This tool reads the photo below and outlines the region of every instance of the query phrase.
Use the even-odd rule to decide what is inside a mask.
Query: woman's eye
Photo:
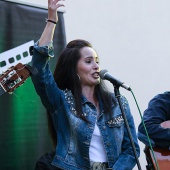
[[[87,60],[86,63],[91,63],[91,60]]]

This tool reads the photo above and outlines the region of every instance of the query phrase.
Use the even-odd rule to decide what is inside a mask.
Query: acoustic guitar
[[[153,147],[153,152],[155,156],[159,169],[160,170],[170,170],[170,150],[166,148],[161,148],[155,147],[154,149]],[[156,170],[158,169],[156,165],[156,163],[153,155],[151,150],[149,148],[149,152],[151,160],[151,161],[153,165],[151,169]],[[161,126],[165,128],[170,128],[170,121],[166,121],[162,123],[161,122]]]
[[[8,92],[10,95],[14,90],[15,89],[24,83],[27,78],[32,74],[36,74],[36,70],[32,67],[28,65],[23,65],[22,63],[18,63],[17,65],[11,67],[7,70],[1,74],[0,75],[0,96],[6,92]]]

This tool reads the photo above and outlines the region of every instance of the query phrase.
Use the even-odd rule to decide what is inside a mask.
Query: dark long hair
[[[75,106],[77,113],[78,116],[82,119],[86,121],[87,121],[82,115],[81,94],[82,96],[81,86],[77,72],[76,67],[77,69],[77,64],[80,58],[81,58],[80,49],[84,47],[91,47],[92,49],[92,45],[87,41],[79,39],[72,41],[68,43],[66,47],[60,55],[54,72],[54,78],[59,88],[63,90],[66,89],[71,90],[72,93],[74,97],[75,102]],[[107,113],[111,113],[111,108],[112,104],[115,100],[112,98],[111,94],[107,89],[102,79],[99,84],[95,86],[95,93],[96,97],[99,93],[103,101],[104,106],[107,111]],[[52,135],[52,137],[54,133],[55,135],[54,128],[49,127],[50,130]],[[50,124],[52,124],[52,120],[49,121],[50,125],[48,126],[54,126]]]

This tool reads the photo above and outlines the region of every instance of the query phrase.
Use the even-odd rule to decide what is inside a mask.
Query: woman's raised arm
[[[58,21],[57,9],[62,6],[64,6],[64,4],[58,2],[62,0],[48,0],[48,14],[47,23],[43,32],[40,38],[39,42],[39,46],[42,46],[47,44],[51,41],[53,41],[53,37],[56,25]]]

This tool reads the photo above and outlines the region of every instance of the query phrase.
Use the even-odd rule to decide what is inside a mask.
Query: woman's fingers
[[[64,0],[48,0],[48,19],[50,19],[54,21],[57,21],[58,19],[57,12],[56,12],[58,8],[64,6],[64,4],[59,2]]]
[[[64,6],[64,4],[59,2],[64,0],[48,0],[48,7],[53,8],[51,9],[56,9],[60,7]]]

